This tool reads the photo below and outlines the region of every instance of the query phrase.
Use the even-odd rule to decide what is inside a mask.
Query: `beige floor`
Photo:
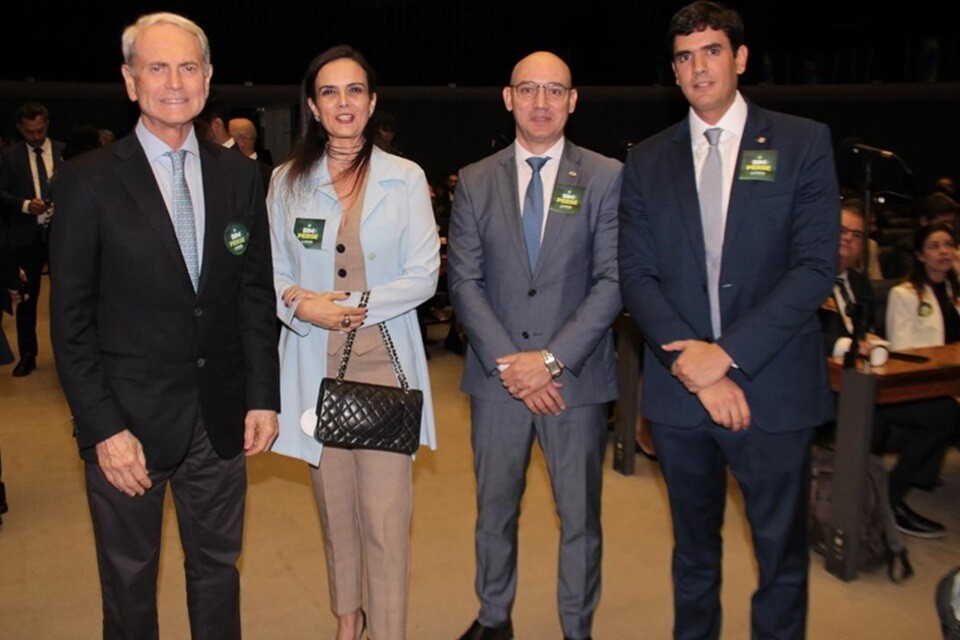
[[[0,440],[10,509],[0,530],[0,640],[94,638],[99,634],[99,597],[93,544],[82,484],[81,467],[70,433],[69,412],[59,391],[48,343],[43,339],[37,372],[23,380],[10,377],[11,366],[0,369]],[[438,640],[456,638],[475,615],[472,538],[474,507],[467,401],[457,389],[462,360],[435,344],[429,346],[441,449],[421,454],[416,462],[412,576],[408,634],[411,639]],[[244,629],[248,639],[331,638],[336,624],[329,611],[318,519],[304,464],[270,453],[251,461],[247,526],[242,564]],[[893,585],[879,572],[850,583],[842,583],[825,572],[818,556],[812,558],[809,637],[816,639],[933,639],[939,637],[932,596],[938,578],[960,561],[960,456],[953,452],[945,470],[946,486],[934,495],[919,493],[912,498],[915,508],[947,522],[952,534],[940,541],[907,541],[918,575],[902,586]],[[625,477],[608,469],[605,479],[603,593],[595,624],[595,638],[669,638],[672,622],[669,564],[671,537],[664,486],[654,465],[641,459],[637,476]],[[558,530],[542,456],[534,455],[520,528],[520,580],[513,621],[520,640],[561,637],[555,606],[555,573]],[[731,487],[727,521],[723,595],[725,638],[748,638],[749,598],[757,576],[738,492]],[[171,503],[168,499],[159,591],[161,637],[188,638],[183,589],[182,562]],[[43,302],[41,336],[47,333],[46,306]],[[10,336],[13,327],[9,317],[4,322]]]

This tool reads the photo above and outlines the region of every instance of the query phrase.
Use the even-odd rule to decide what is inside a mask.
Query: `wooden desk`
[[[891,360],[883,367],[869,367],[862,363],[858,369],[842,369],[840,359],[829,359],[830,384],[840,395],[837,417],[836,460],[841,461],[835,472],[830,518],[834,531],[826,558],[826,570],[843,580],[855,579],[858,573],[859,547],[862,518],[861,507],[865,498],[868,459],[870,454],[875,404],[886,404],[960,394],[960,344],[914,349],[904,352],[928,357],[930,361],[919,363]]]
[[[927,363],[915,363],[891,359],[884,367],[874,367],[862,372],[875,375],[878,380],[876,403],[887,404],[952,395],[960,395],[960,344],[912,349],[903,352],[931,358]],[[842,390],[841,370],[841,358],[829,358],[830,379],[833,389],[838,392]]]

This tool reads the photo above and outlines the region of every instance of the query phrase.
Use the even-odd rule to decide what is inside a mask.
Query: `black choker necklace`
[[[325,149],[328,156],[333,159],[338,160],[346,160],[353,159],[362,149],[365,141],[361,139],[361,140],[357,145],[350,147],[335,147],[331,146],[329,140],[325,144]]]

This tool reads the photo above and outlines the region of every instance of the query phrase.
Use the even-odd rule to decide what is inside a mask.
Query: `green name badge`
[[[775,150],[744,150],[742,154],[742,161],[738,178],[740,180],[746,180],[772,182],[775,180],[778,152]]]
[[[242,223],[231,223],[226,228],[223,235],[225,245],[229,252],[238,256],[244,254],[247,249],[249,242],[249,233],[246,228]]]
[[[579,214],[581,210],[582,202],[585,189],[582,187],[557,183],[554,187],[550,202],[549,211],[562,214]]]
[[[321,249],[321,243],[326,220],[321,219],[297,218],[294,227],[294,232],[297,238],[306,249],[318,250]]]

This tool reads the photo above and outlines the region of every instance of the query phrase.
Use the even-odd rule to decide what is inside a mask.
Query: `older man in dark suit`
[[[270,246],[263,190],[255,165],[235,152],[198,141],[192,124],[207,95],[212,72],[207,37],[195,23],[171,13],[144,15],[123,33],[123,74],[130,99],[139,103],[141,115],[134,134],[66,164],[56,183],[58,210],[52,231],[51,258],[54,275],[51,308],[52,334],[60,377],[74,417],[75,433],[86,468],[86,482],[96,541],[104,610],[105,638],[157,638],[156,590],[163,498],[168,482],[173,490],[185,560],[191,632],[194,638],[240,638],[238,557],[241,545],[246,482],[245,457],[267,450],[277,433],[278,375]]]
[[[10,229],[16,263],[24,270],[26,277],[24,288],[28,296],[17,308],[16,318],[18,345],[20,360],[12,374],[18,377],[29,375],[35,368],[38,346],[36,332],[37,308],[42,270],[47,258],[46,229],[53,211],[50,179],[61,164],[65,144],[48,138],[50,115],[45,106],[35,103],[26,103],[17,110],[17,128],[24,140],[5,148],[0,155],[0,201]]]
[[[767,111],[745,101],[736,88],[748,61],[740,15],[713,2],[694,2],[673,16],[668,34],[676,80],[690,105],[688,118],[634,147],[625,166],[620,223],[620,281],[625,305],[646,336],[646,349],[642,411],[649,419],[668,490],[674,526],[675,638],[717,638],[720,633],[721,538],[728,466],[742,488],[761,580],[752,600],[752,634],[755,639],[803,638],[806,623],[808,551],[805,534],[811,440],[815,427],[832,418],[833,408],[816,311],[834,282],[839,225],[839,195],[827,126],[804,119]]]

